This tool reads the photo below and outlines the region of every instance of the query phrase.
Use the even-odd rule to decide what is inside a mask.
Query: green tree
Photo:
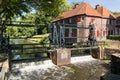
[[[111,12],[114,14],[120,14],[120,12]]]
[[[26,3],[25,1],[27,0],[0,0],[0,18],[1,22],[0,20],[1,24],[0,22],[1,27],[0,32],[1,30],[1,36],[6,28],[5,24],[6,24],[7,21],[11,21],[11,19],[18,16],[23,16],[21,15],[25,12],[27,12],[25,13],[30,12],[30,8]]]
[[[35,13],[36,17],[35,23],[36,21],[36,23],[40,23],[48,25],[52,20],[61,14],[61,13],[70,9],[70,5],[67,4],[67,0],[46,0],[42,1],[38,0],[34,0],[37,2],[35,3],[39,3],[35,5],[39,6],[35,8],[36,10],[36,15]]]
[[[35,2],[39,4],[36,4],[38,7],[35,7],[36,11],[35,15],[36,19],[35,17],[35,23],[38,24],[45,24],[45,26],[49,26],[49,25],[53,19],[54,19],[61,14],[61,13],[70,9],[70,5],[67,4],[67,0],[46,0],[38,2],[40,1],[38,0],[34,0],[37,1]],[[45,34],[46,30],[45,32],[43,31],[47,28],[43,28],[39,29],[39,32],[42,33],[44,32]]]
[[[37,11],[35,15],[36,19],[35,17],[35,23],[38,24],[43,24],[41,23],[48,25],[51,21],[52,19],[56,17],[61,13],[64,11],[68,10],[69,9],[69,5],[67,4],[67,0],[0,0],[0,18],[1,22],[0,20],[1,27],[0,32],[1,30],[1,36],[4,30],[5,31],[6,28],[5,25],[7,21],[11,21],[11,19],[13,19],[19,16],[23,16],[23,13],[27,13],[31,11],[30,10],[34,8]],[[34,18],[30,16],[29,15],[28,19],[32,20]],[[26,21],[24,18],[23,22],[24,20]],[[30,19],[30,18],[31,17],[31,18],[32,19]],[[27,16],[26,18],[27,19]]]
[[[82,1],[80,2],[73,2],[72,1],[71,6],[73,9],[77,7],[75,6],[85,3]]]

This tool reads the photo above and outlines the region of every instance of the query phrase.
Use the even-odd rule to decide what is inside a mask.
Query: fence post
[[[11,49],[9,45],[8,56],[8,61],[9,71],[11,71],[12,63],[12,59],[11,61],[12,58]]]
[[[99,53],[98,58],[100,59],[104,59],[104,47],[103,46],[99,46]]]

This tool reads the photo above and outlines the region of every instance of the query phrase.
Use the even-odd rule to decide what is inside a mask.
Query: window
[[[110,21],[109,24],[112,24],[112,20],[108,20]]]
[[[63,24],[65,24],[65,21],[63,19]]]
[[[100,35],[100,33],[98,29],[97,31],[97,37],[101,36]]]
[[[79,22],[81,22],[81,17],[79,15],[77,18],[78,23]]]
[[[77,35],[77,29],[72,29],[72,37],[76,37]]]
[[[108,19],[108,24],[112,24],[112,20],[110,19]]]
[[[84,21],[85,17],[83,16],[81,16],[81,20]]]
[[[103,34],[103,36],[106,36],[106,31],[104,29]]]
[[[69,19],[65,19],[65,24],[68,24],[69,23]]]
[[[57,24],[59,25],[60,23],[58,20]]]
[[[69,23],[72,23],[72,18],[69,18]]]
[[[65,37],[69,37],[69,29],[65,29]]]
[[[95,19],[93,18],[91,18],[91,22],[93,23]]]

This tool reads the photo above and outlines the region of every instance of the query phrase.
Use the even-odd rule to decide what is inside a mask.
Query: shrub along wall
[[[120,42],[120,35],[111,35],[106,37],[108,38],[106,39],[115,40],[119,40]]]

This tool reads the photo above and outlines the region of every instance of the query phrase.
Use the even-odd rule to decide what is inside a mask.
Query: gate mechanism
[[[52,33],[51,31],[52,35],[52,41],[55,46],[55,47],[59,48],[60,47],[67,47],[67,45],[73,46],[74,43],[78,43],[76,44],[83,42],[85,43],[86,41],[86,43],[89,42],[90,46],[94,46],[96,41],[95,30],[95,26],[90,24],[90,25],[87,26],[89,27],[77,27],[77,25],[73,24],[59,24],[57,25],[53,24],[52,29]],[[88,34],[86,34],[86,31],[88,31]],[[83,40],[85,41],[82,41]]]

